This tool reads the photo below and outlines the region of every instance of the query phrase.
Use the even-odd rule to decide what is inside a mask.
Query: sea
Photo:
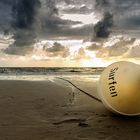
[[[88,77],[99,78],[100,76],[100,75],[104,69],[104,67],[0,67],[0,80],[44,80],[48,78],[49,77],[68,77],[75,76],[84,77]]]

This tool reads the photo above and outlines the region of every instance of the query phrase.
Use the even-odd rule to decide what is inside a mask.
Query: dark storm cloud
[[[96,38],[107,38],[109,35],[111,31],[109,30],[112,28],[114,20],[113,22],[113,15],[110,9],[109,10],[110,4],[108,0],[96,0],[95,6],[95,10],[96,8],[97,12],[101,12],[103,17],[102,17],[100,21],[98,22],[97,23],[94,27],[94,34],[93,39]]]
[[[130,26],[136,28],[137,25],[137,28],[140,24],[139,25],[139,20],[137,19],[140,19],[140,8],[139,10],[140,5],[140,1],[138,0],[115,0],[113,3],[113,0],[110,0],[111,6],[110,6],[111,8],[110,9],[113,13],[115,17],[114,19],[115,23],[115,27],[116,26],[118,25],[121,29],[121,26],[125,27],[123,26],[124,22],[127,29],[128,27],[128,30]]]
[[[103,0],[96,0],[95,7],[96,12],[102,14],[103,18],[96,24],[94,30],[95,28],[95,36],[100,37],[108,37],[110,33],[111,29],[110,31],[111,28],[124,29],[134,29],[139,28],[140,24],[140,11],[139,9],[140,5],[140,1],[138,0]],[[110,18],[105,18],[106,13],[108,13],[109,16],[110,14]],[[107,24],[110,23],[112,24]],[[106,25],[108,26],[103,26]],[[105,19],[107,20],[104,20]]]
[[[0,2],[6,4],[11,4],[14,3],[12,2],[16,0],[2,0]]]
[[[133,15],[135,16],[124,17],[124,18],[120,24],[122,24],[120,26],[122,27],[120,28],[129,29],[127,28],[132,29],[140,29],[140,15]]]
[[[67,4],[66,7],[70,5],[70,4],[75,5],[75,9],[80,7],[80,5],[83,5],[80,10],[82,11],[83,10],[84,12],[85,7],[88,8],[91,4],[91,7],[96,7],[92,9],[95,12],[102,12],[103,15],[106,12],[113,14],[113,18],[115,15],[114,21],[118,20],[118,17],[125,16],[125,18],[121,18],[121,20],[126,19],[126,21],[128,16],[128,22],[130,22],[130,24],[134,24],[133,23],[138,26],[139,24],[137,20],[138,17],[139,19],[139,15],[136,16],[135,19],[129,20],[130,17],[128,13],[133,14],[131,13],[135,14],[136,9],[137,11],[139,10],[140,2],[139,0],[113,0],[83,0],[79,1],[69,0],[24,0],[1,0],[0,3],[1,6],[2,4],[3,10],[1,10],[1,13],[8,13],[6,14],[10,16],[2,16],[0,21],[2,21],[4,18],[9,17],[11,18],[10,11],[10,10],[13,5],[13,14],[14,22],[13,24],[21,29],[22,28],[30,27],[36,20],[40,20],[40,24],[44,24],[40,26],[46,27],[45,26],[45,23],[42,21],[45,21],[47,26],[49,27],[50,24],[55,24],[55,22],[56,20],[56,25],[55,25],[56,27],[58,22],[58,28],[66,25],[67,23],[67,21],[65,25],[65,21],[59,18],[59,10],[61,10],[61,6],[58,10],[57,6],[58,4],[63,2]],[[5,7],[10,7],[8,11],[6,8]],[[41,5],[40,8],[39,7],[39,5]],[[38,9],[38,7],[39,8],[39,12]],[[135,20],[134,21],[134,22],[131,21]],[[52,19],[52,23],[51,21]]]
[[[92,30],[94,27],[94,37],[100,38],[104,38],[109,36],[111,29],[116,27],[120,29],[138,29],[140,24],[140,9],[139,11],[140,4],[140,0],[82,0],[78,1],[72,0],[0,0],[0,32],[12,32],[14,35],[15,43],[5,50],[6,53],[13,54],[24,54],[32,49],[32,44],[35,42],[36,38],[43,37],[45,38],[49,36],[53,37],[64,36],[69,36],[76,37],[74,36],[86,37],[92,34]],[[70,5],[73,5],[74,7],[64,11],[70,13],[71,11],[75,13],[79,13],[94,12],[99,15],[102,19],[94,26],[86,25],[82,27],[78,28],[70,28],[74,25],[81,23],[77,21],[65,20],[61,19],[61,7],[60,3],[65,3],[65,9]],[[119,50],[115,48],[113,51],[108,51],[110,55],[114,55],[115,49]],[[93,50],[97,48],[93,46],[94,47],[87,48]],[[59,8],[57,7],[59,4]],[[20,52],[23,51],[24,53]]]
[[[12,15],[13,19],[12,26],[14,30],[14,37],[15,41],[13,45],[8,47],[12,47],[10,49],[14,48],[19,46],[21,47],[25,46],[29,46],[34,43],[34,40],[36,36],[36,30],[34,26],[33,26],[35,22],[35,18],[37,14],[37,11],[40,6],[40,1],[38,0],[15,0],[12,7]]]
[[[96,1],[95,4],[95,8],[99,10],[102,10],[101,7],[104,9],[105,9],[110,6],[110,4],[109,0],[94,0]]]
[[[55,0],[15,0],[11,1],[5,0],[7,1],[2,1],[0,2],[0,6],[2,7],[0,15],[1,21],[0,19],[0,24],[2,28],[1,31],[5,32],[5,30],[11,31],[14,35],[13,37],[15,40],[14,44],[10,45],[4,52],[6,53],[13,54],[25,54],[20,51],[26,52],[24,51],[28,50],[27,51],[32,49],[24,49],[25,46],[27,48],[32,46],[36,39],[38,37],[41,35],[45,35],[49,36],[49,34],[53,35],[57,34],[57,33],[62,35],[62,30],[66,32],[67,32],[67,28],[69,30],[71,25],[77,24],[80,22],[76,22],[68,20],[62,20],[59,16],[59,10],[57,9]],[[22,49],[18,49],[18,47],[20,48]],[[4,10],[7,9],[7,11]],[[16,50],[17,47],[17,52]]]
[[[12,17],[11,16],[12,14],[11,9],[11,5],[9,3],[11,2],[6,0],[7,1],[2,0],[4,1],[0,1],[0,32],[4,32],[5,30],[9,31],[11,27]]]
[[[119,12],[117,13],[124,11],[126,11],[130,9],[134,9],[138,8],[138,7],[140,3],[140,1],[138,0],[96,0],[96,2],[95,7],[101,10],[106,10],[104,9],[109,10],[116,12]],[[101,8],[103,9],[100,9]]]
[[[23,29],[30,28],[34,22],[36,13],[37,12],[36,10],[39,6],[40,5],[40,1],[38,0],[15,0],[15,2],[13,6],[13,18],[14,20],[13,25],[16,29],[17,28]]]
[[[65,2],[62,0],[42,0],[44,4],[41,8],[38,14],[38,18],[40,23],[41,33],[44,35],[50,36],[48,35],[55,36],[60,36],[65,35],[70,31],[71,33],[70,29],[72,25],[78,24],[81,22],[77,21],[74,21],[61,19],[61,18],[59,14],[59,10],[61,10],[61,8],[59,9],[57,8],[57,4],[61,2],[61,1]]]
[[[107,12],[103,15],[103,19],[97,23],[94,27],[94,31],[95,37],[98,37],[96,38],[100,37],[104,38],[108,37],[110,33],[110,29],[113,25],[113,15],[108,12]]]

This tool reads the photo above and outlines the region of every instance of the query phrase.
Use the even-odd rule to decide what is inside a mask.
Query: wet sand
[[[114,115],[105,109],[105,108],[101,103],[94,100],[85,95],[76,89],[75,89],[68,83],[62,80],[58,79],[51,80],[42,81],[8,80],[0,80],[0,85],[0,140],[140,140],[140,117],[133,117],[133,118],[118,116]],[[83,81],[79,80],[71,79],[74,84],[97,97],[98,97],[96,86],[97,82],[88,80]]]

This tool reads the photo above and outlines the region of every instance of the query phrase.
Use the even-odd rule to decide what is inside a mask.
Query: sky
[[[140,39],[139,35],[140,31],[140,1],[138,0],[76,0],[0,0],[0,66],[13,67],[104,67],[116,61],[131,61],[140,64]]]

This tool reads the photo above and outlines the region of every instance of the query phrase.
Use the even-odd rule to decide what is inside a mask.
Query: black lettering
[[[109,86],[110,91],[114,91],[115,90],[115,86],[111,86],[110,88]]]
[[[109,75],[109,77],[110,77],[114,76],[115,72],[111,72]]]
[[[112,72],[110,73],[114,72],[118,70],[118,67],[117,67],[113,69],[112,68],[110,72]]]
[[[109,77],[108,78],[109,82],[108,86],[109,84],[109,90],[112,98],[113,97],[117,96],[117,94],[115,86],[117,83],[115,80],[115,73],[118,69],[118,67],[115,68],[110,70]]]
[[[114,77],[109,77],[109,80],[112,80],[110,79],[114,80]]]
[[[111,92],[111,94],[116,94],[116,92]]]
[[[111,83],[108,84],[110,85],[114,84],[113,85],[118,83],[114,81]]]
[[[116,94],[114,95],[111,96],[114,97],[118,95]]]

